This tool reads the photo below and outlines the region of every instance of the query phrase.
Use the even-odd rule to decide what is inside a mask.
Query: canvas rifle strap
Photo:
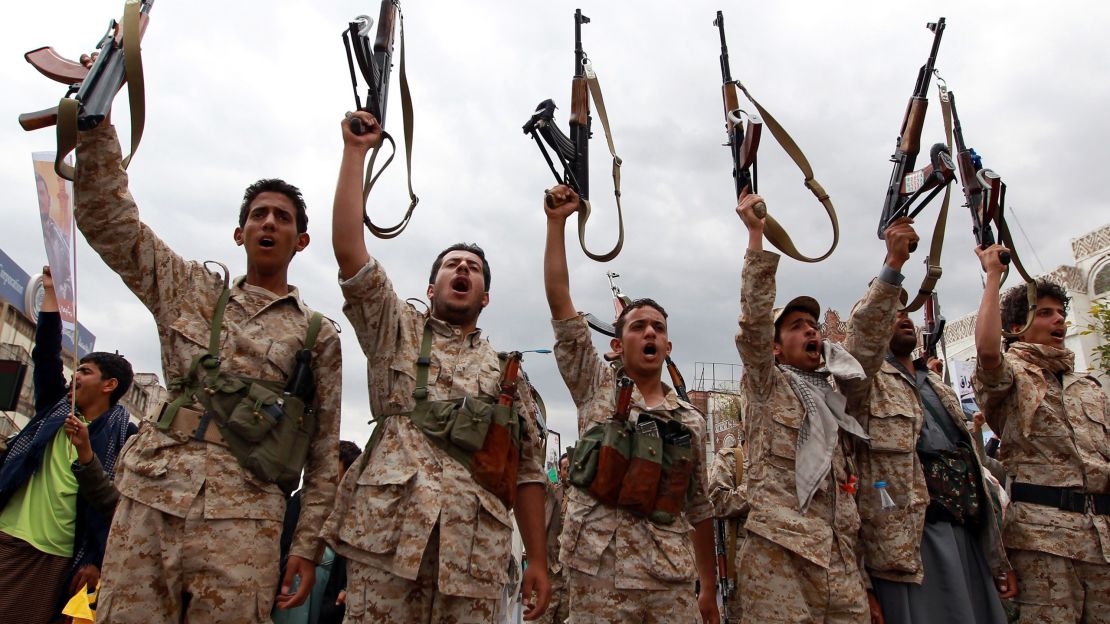
[[[126,169],[141,140],[145,123],[145,91],[141,55],[141,37],[140,16],[141,2],[137,0],[126,0],[121,28],[122,40],[122,50],[128,94],[131,122],[131,151],[122,162],[122,167]],[[74,167],[63,161],[76,147],[78,139],[78,118],[80,111],[80,103],[74,98],[64,97],[59,101],[56,126],[57,146],[55,168],[56,173],[64,179],[73,181],[75,176]]]
[[[590,251],[586,246],[585,235],[586,224],[591,212],[591,206],[588,200],[583,199],[578,214],[578,233],[581,247],[586,256],[598,262],[606,262],[616,257],[620,252],[623,246],[624,234],[623,217],[621,204],[620,171],[622,160],[616,153],[600,85],[591,63],[588,60],[585,64],[585,73],[590,94],[595,106],[598,118],[603,128],[608,147],[612,158],[612,173],[614,188],[614,193],[618,215],[618,240],[611,250],[603,254],[597,254]]]
[[[1003,326],[1002,335],[1007,338],[1016,338],[1031,326],[1035,317],[1037,298],[1037,287],[1036,280],[1031,277],[1024,268],[1016,252],[1008,226],[1002,213],[1003,206],[1000,201],[999,211],[995,218],[999,233],[999,240],[1009,251],[1012,266],[1017,269],[1018,273],[1026,283],[1027,301],[1027,315],[1025,323],[1018,332],[1010,332]],[[1008,266],[999,283],[1004,283],[1009,271]]]
[[[412,188],[411,163],[413,136],[413,115],[410,88],[407,78],[405,55],[404,18],[400,6],[396,5],[399,19],[400,38],[399,85],[400,83],[404,139],[406,154],[406,163],[407,185],[410,204],[400,223],[387,227],[380,227],[373,223],[365,209],[365,205],[369,195],[377,180],[393,160],[396,153],[396,143],[390,134],[382,131],[383,140],[390,143],[392,152],[376,175],[373,170],[381,146],[375,147],[372,152],[367,164],[363,188],[364,223],[373,235],[382,239],[388,239],[396,237],[406,228],[419,201]],[[388,85],[381,85],[381,89],[388,89]]]
[[[799,252],[790,237],[781,225],[769,214],[765,219],[764,234],[769,242],[788,256],[799,261],[813,263],[821,261],[829,257],[835,249],[839,240],[839,226],[836,212],[828,195],[820,183],[816,180],[811,166],[806,157],[793,139],[769,112],[754,98],[740,81],[733,81],[733,85],[741,91],[755,106],[771,134],[804,175],[804,184],[823,206],[832,225],[833,233],[833,240],[828,250],[818,257],[808,257]]]
[[[944,196],[933,231],[928,255],[926,261],[927,270],[917,294],[903,309],[906,313],[915,311],[921,308],[931,296],[942,273],[942,268],[940,264],[944,235],[951,195],[952,184],[948,183],[945,188]],[[942,110],[946,141],[951,154],[953,147],[953,125],[950,101],[945,83],[938,76],[937,87]]]

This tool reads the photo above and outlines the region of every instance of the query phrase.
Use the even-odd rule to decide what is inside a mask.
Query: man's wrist
[[[901,263],[894,263],[898,266],[893,266],[889,258],[878,274],[878,278],[882,281],[895,286],[900,286],[904,280],[904,275],[900,273]]]

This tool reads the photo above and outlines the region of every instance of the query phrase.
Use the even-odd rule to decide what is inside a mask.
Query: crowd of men
[[[1033,322],[1026,328],[1022,294],[999,298],[1002,247],[976,250],[988,279],[976,325],[976,392],[986,420],[1001,439],[1002,486],[989,475],[954,391],[914,356],[917,328],[905,312],[901,270],[918,238],[910,219],[898,219],[886,231],[886,257],[852,314],[844,344],[822,340],[819,302],[803,294],[775,308],[778,255],[763,249],[764,220],[752,210],[763,198],[747,194],[735,209],[748,232],[735,343],[745,368],[740,399],[744,442],[705,465],[706,419],[661,378],[671,347],[666,309],[654,299],[635,299],[618,316],[609,353],[601,354],[572,299],[565,247],[565,221],[581,208],[578,196],[566,185],[547,190],[544,277],[559,370],[577,408],[578,442],[561,460],[557,485],[547,480],[537,402],[516,353],[498,353],[477,326],[490,297],[491,269],[480,246],[460,243],[441,251],[431,265],[424,312],[397,294],[380,259],[369,255],[363,230],[362,169],[383,134],[373,116],[356,112],[367,132],[358,135],[342,122],[343,152],[333,211],[332,239],[346,314],[365,356],[374,432],[362,452],[339,444],[341,358],[338,331],[304,303],[287,278],[290,262],[310,241],[305,201],[294,185],[270,178],[247,187],[233,236],[246,253],[246,275],[231,280],[223,264],[186,261],[142,223],[129,187],[115,130],[108,124],[81,134],[77,153],[76,222],[91,246],[153,313],[171,396],[158,417],[134,432],[118,402],[132,378],[122,357],[97,352],[83,358],[67,391],[60,359],[60,322],[47,294],[35,348],[36,416],[13,443],[0,472],[0,613],[27,622],[54,622],[65,597],[99,582],[98,623],[300,621],[287,616],[318,590],[353,623],[493,622],[502,617],[515,525],[528,557],[520,584],[525,619],[552,622],[721,622],[784,622],[1109,622],[1110,608],[1110,411],[1105,393],[1093,379],[1073,370],[1073,354],[1063,347],[1068,297],[1057,285],[1040,283]],[[728,522],[735,592],[718,596],[714,520]]]

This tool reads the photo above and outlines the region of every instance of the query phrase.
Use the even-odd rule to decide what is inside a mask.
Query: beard
[[[431,312],[434,317],[451,324],[456,325],[465,325],[477,319],[482,309],[480,302],[469,304],[464,304],[444,303],[438,300],[432,300],[431,307]]]
[[[889,347],[892,353],[897,357],[901,357],[908,356],[912,354],[917,345],[917,335],[909,336],[897,332],[890,340]]]

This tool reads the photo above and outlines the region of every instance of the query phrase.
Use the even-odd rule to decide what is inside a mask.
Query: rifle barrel
[[[723,80],[726,85],[732,81],[724,25],[723,11],[717,11],[716,18],[713,24],[718,27],[721,44],[720,62],[721,66]]]

